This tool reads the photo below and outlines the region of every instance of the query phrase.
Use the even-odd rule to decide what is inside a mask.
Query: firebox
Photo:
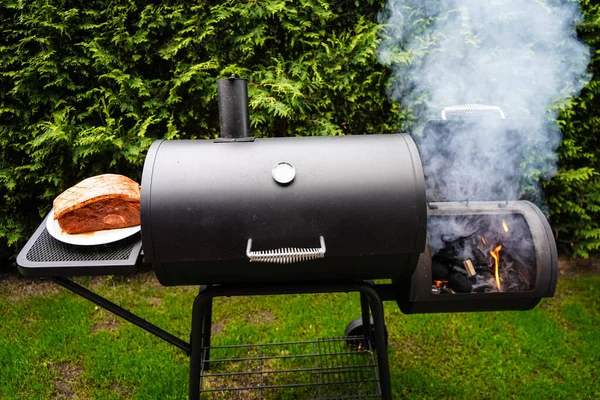
[[[543,297],[553,297],[558,273],[557,252],[553,234],[545,217],[538,207],[529,201],[518,200],[522,168],[527,162],[527,149],[519,145],[519,137],[527,136],[528,130],[540,128],[530,121],[507,119],[499,106],[465,104],[444,108],[441,119],[428,122],[417,142],[423,161],[428,200],[427,245],[410,280],[402,282],[397,279],[398,304],[404,313],[459,312],[509,310],[526,310],[535,307]],[[498,143],[502,143],[503,150],[499,152]]]
[[[426,251],[422,254],[415,272],[409,282],[398,282],[398,305],[404,313],[464,312],[477,311],[527,310],[536,306],[542,297],[553,297],[558,275],[558,263],[556,246],[549,224],[539,208],[527,201],[452,203],[430,203],[428,213],[428,243]]]

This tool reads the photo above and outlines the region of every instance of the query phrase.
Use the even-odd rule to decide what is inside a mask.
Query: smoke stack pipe
[[[248,95],[247,80],[238,78],[233,75],[230,78],[218,80],[219,121],[220,121],[221,138],[244,138],[250,136],[250,127],[248,105]]]

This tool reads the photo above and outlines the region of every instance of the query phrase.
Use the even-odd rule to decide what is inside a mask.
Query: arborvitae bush
[[[333,135],[394,132],[400,125],[397,104],[387,100],[385,90],[390,72],[377,62],[376,51],[381,29],[375,21],[384,1],[266,0],[248,2],[172,0],[157,2],[117,0],[111,1],[7,0],[0,2],[0,255],[5,263],[14,256],[60,192],[84,178],[101,173],[122,173],[139,181],[145,154],[153,139],[211,138],[219,135],[216,80],[234,74],[248,79],[252,130],[255,136]],[[571,111],[564,114],[565,143],[561,156],[561,172],[548,188],[558,239],[575,243],[579,255],[600,246],[600,199],[598,133],[598,105],[593,99],[599,80],[593,80]],[[589,15],[581,30],[583,36],[598,49],[598,8],[583,0]]]
[[[560,120],[564,137],[559,152],[559,172],[545,187],[551,213],[551,221],[560,246],[571,251],[577,256],[587,257],[590,252],[600,250],[600,101],[600,16],[600,5],[590,0],[581,0],[581,5],[585,13],[585,19],[579,26],[579,36],[592,47],[593,56],[590,68],[593,78],[578,98],[573,100],[572,107],[562,113]]]

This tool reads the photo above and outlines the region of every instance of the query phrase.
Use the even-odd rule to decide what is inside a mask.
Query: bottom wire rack
[[[310,341],[209,347],[210,359],[202,364],[202,383],[200,393],[201,399],[244,400],[251,399],[312,400],[381,399],[378,371],[370,341],[366,340],[362,337],[342,337]]]

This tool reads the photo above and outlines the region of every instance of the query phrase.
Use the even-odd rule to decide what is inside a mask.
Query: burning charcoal
[[[480,275],[486,271],[488,271],[488,266],[486,265],[477,265],[475,268],[477,276],[478,275]]]
[[[496,292],[498,291],[495,280],[493,272],[488,269],[486,269],[477,276],[477,280],[478,292],[486,292],[484,293],[492,292]]]
[[[474,235],[470,237],[470,239],[468,243],[468,247],[471,249],[472,249],[476,248],[479,244],[480,242],[478,238],[479,236],[474,234]]]
[[[453,273],[457,273],[466,276],[468,276],[468,272],[463,268],[459,266],[455,265],[452,268]]]
[[[487,282],[495,278],[494,277],[494,276],[487,268],[479,274],[482,280]]]
[[[438,251],[432,258],[432,260],[435,260],[443,264],[446,264],[451,262],[457,259],[457,255],[455,250],[450,247],[452,246],[446,246]]]
[[[448,259],[444,254],[444,249],[442,249],[440,250],[432,256],[432,261],[437,262],[445,265]]]
[[[533,278],[531,271],[520,259],[517,255],[512,255],[508,254],[506,258],[511,261],[513,265],[513,269],[518,273],[520,280],[521,284],[525,284],[526,288],[521,290],[527,290],[531,288],[531,282]]]
[[[453,290],[458,293],[470,293],[472,290],[472,286],[468,278],[464,275],[457,273],[451,273],[448,279],[448,286]]]
[[[446,265],[435,260],[432,260],[432,279],[435,280],[447,280],[449,276],[449,270],[447,266]]]
[[[475,264],[481,265],[485,265],[487,264],[489,260],[489,255],[487,258],[484,252],[479,248],[475,248],[473,252],[473,258],[475,262]]]

